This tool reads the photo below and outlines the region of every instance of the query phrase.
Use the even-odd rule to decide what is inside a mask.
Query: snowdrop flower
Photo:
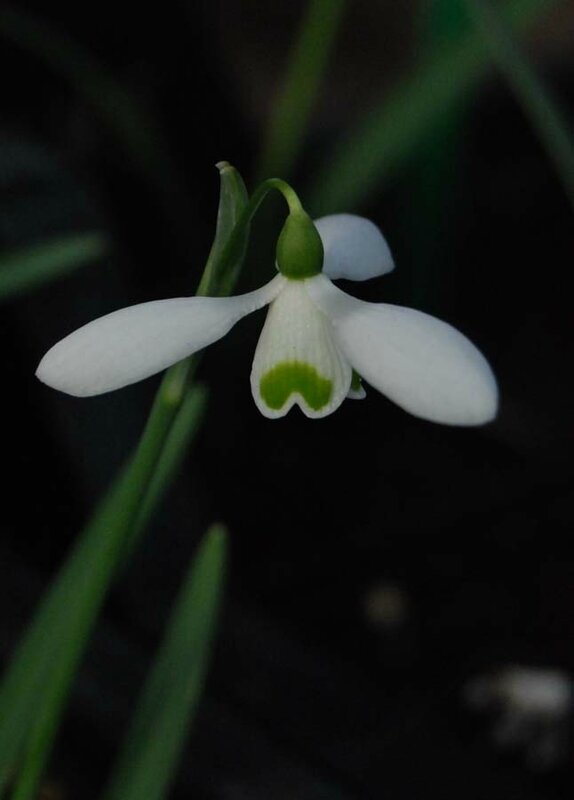
[[[346,397],[359,398],[365,396],[359,376],[407,411],[426,420],[455,425],[478,425],[493,419],[497,406],[497,385],[487,361],[466,337],[449,325],[421,312],[392,305],[363,302],[346,294],[331,282],[339,278],[361,281],[386,274],[394,268],[391,252],[379,229],[369,220],[349,214],[330,215],[313,223],[303,210],[291,210],[277,243],[277,275],[259,290],[233,297],[197,297],[169,299],[135,305],[101,317],[64,338],[47,353],[38,367],[37,375],[44,383],[74,396],[90,396],[114,390],[143,379],[221,339],[241,318],[267,305],[269,309],[252,365],[251,386],[256,406],[266,418],[282,418],[296,403],[308,418],[326,417],[338,408]]]

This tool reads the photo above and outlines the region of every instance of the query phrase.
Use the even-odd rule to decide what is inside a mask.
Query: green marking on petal
[[[262,399],[269,408],[275,410],[281,409],[293,393],[298,393],[303,397],[309,407],[317,412],[328,403],[332,395],[333,387],[333,382],[321,376],[314,367],[306,363],[297,361],[290,361],[278,364],[262,376],[260,383],[260,391]]]

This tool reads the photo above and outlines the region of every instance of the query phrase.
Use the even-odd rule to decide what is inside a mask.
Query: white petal
[[[329,321],[310,299],[305,288],[308,281],[287,281],[281,292],[272,303],[256,349],[251,376],[251,386],[256,405],[264,416],[271,418],[283,417],[297,403],[306,416],[313,418],[324,417],[337,409],[347,395],[351,382],[351,367],[339,351],[334,341]]]
[[[492,420],[497,412],[498,392],[491,368],[483,356],[465,336],[448,324],[421,312],[392,305],[364,303],[342,292],[322,275],[308,282],[310,295],[331,320],[338,345],[353,367],[364,379],[399,405],[416,416],[436,422],[455,425],[478,425]]]
[[[155,301],[124,308],[92,321],[57,343],[43,358],[36,373],[40,380],[52,387],[75,396],[90,396],[117,389],[148,377],[214,342],[226,334],[237,321],[247,314],[267,304],[277,295],[286,279],[278,276],[265,286],[248,294],[225,298],[194,297]]]
[[[394,269],[394,263],[388,244],[377,226],[368,219],[349,214],[335,214],[315,220],[324,248],[324,264],[323,271],[331,280],[342,278],[358,281],[362,281],[388,273]]]

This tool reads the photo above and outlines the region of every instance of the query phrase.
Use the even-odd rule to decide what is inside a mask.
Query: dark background
[[[503,405],[496,423],[476,430],[441,427],[412,418],[374,391],[322,421],[309,421],[296,409],[278,423],[259,416],[250,394],[248,373],[263,315],[243,321],[201,361],[200,378],[211,390],[207,420],[165,505],[110,597],[82,669],[50,774],[58,798],[94,798],[115,753],[186,563],[209,523],[221,519],[231,530],[231,565],[224,612],[208,686],[172,797],[212,800],[362,800],[416,798],[434,789],[441,798],[561,798],[572,775],[570,754],[551,770],[531,771],[520,750],[502,755],[489,740],[489,722],[472,715],[462,702],[463,687],[475,675],[510,663],[558,667],[574,675],[574,562],[569,552],[572,521],[572,326],[571,322],[572,212],[551,165],[503,81],[493,73],[461,109],[460,133],[429,236],[415,199],[424,177],[423,153],[396,172],[362,212],[387,234],[398,268],[392,275],[349,290],[363,297],[416,306],[454,323],[486,353],[500,381]],[[5,656],[98,499],[137,440],[159,379],[97,398],[77,401],[37,384],[32,372],[47,347],[82,323],[127,304],[194,292],[211,242],[218,195],[217,161],[227,159],[238,167],[252,188],[255,155],[302,8],[300,3],[229,2],[172,2],[160,6],[20,3],[79,42],[159,116],[173,169],[173,190],[167,199],[152,189],[78,92],[30,52],[3,40],[0,67],[4,77],[0,132],[1,249],[30,244],[60,233],[96,229],[108,231],[114,244],[109,256],[56,283],[1,305],[3,476],[0,525],[1,647]],[[415,60],[417,5],[363,2],[352,3],[293,183],[303,196],[316,163],[352,119],[359,118]],[[534,61],[568,110],[573,109],[572,10],[568,3],[528,40]],[[242,289],[272,275],[270,244],[256,224],[256,241],[246,261]]]

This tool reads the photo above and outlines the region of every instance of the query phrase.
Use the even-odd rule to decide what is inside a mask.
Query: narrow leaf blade
[[[46,595],[18,648],[0,687],[0,793],[19,757],[26,738],[29,764],[23,768],[32,774],[23,778],[31,794],[48,753],[52,737],[45,734],[46,728],[54,732],[61,714],[65,697],[104,598],[128,545],[135,542],[132,532],[153,477],[172,424],[185,395],[178,393],[180,365],[176,365],[166,374],[137,450],[103,501]],[[140,517],[138,533],[144,532]],[[196,403],[201,404],[202,397],[196,396]],[[147,513],[151,515],[152,507],[148,503]],[[157,500],[162,492],[156,492]]]
[[[566,120],[561,108],[550,90],[541,79],[525,54],[511,27],[497,7],[488,0],[464,0],[478,29],[490,48],[492,56],[524,110],[553,163],[574,208],[574,140],[571,127]]]
[[[157,658],[145,684],[121,754],[107,790],[104,794],[104,800],[160,800],[165,797],[202,692],[221,598],[227,550],[227,534],[222,526],[216,525],[208,531],[192,563],[177,600]]]
[[[217,163],[220,175],[220,194],[218,208],[216,230],[211,249],[197,294],[202,295],[218,294],[225,295],[231,290],[243,263],[249,232],[249,225],[243,230],[232,253],[227,252],[227,246],[234,230],[248,204],[248,194],[243,180],[238,170],[225,161]]]

